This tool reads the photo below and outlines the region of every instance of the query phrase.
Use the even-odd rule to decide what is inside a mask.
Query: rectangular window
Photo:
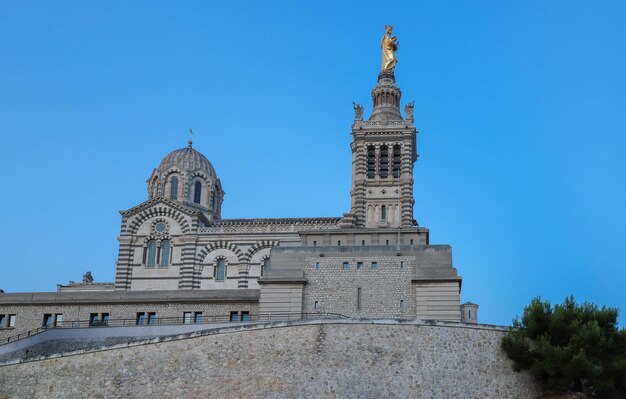
[[[316,270],[320,270],[320,263],[318,262],[316,262],[315,267]]]
[[[362,246],[365,246],[365,240],[362,240]]]
[[[147,320],[149,325],[153,325],[157,323],[157,316],[155,312],[149,312],[148,314],[148,318]]]
[[[101,316],[101,321],[102,325],[108,325],[109,319],[110,318],[109,313],[102,313]]]
[[[315,301],[314,304],[314,310],[319,310],[320,308],[320,306],[319,301]]]
[[[357,310],[361,310],[362,292],[362,288],[358,287],[360,288],[357,288]]]
[[[137,314],[136,321],[136,325],[143,325],[145,322],[145,316],[146,316],[145,312],[138,312]]]
[[[349,262],[343,262],[342,267],[343,265],[343,270],[349,270],[350,266],[349,268]]]
[[[363,269],[363,262],[357,262],[357,266],[356,267],[358,270]]]
[[[414,241],[413,243],[413,239],[410,240],[410,245],[413,245]]]
[[[389,245],[389,240],[386,240],[386,245]]]
[[[235,322],[239,321],[239,312],[235,311],[231,311],[230,314],[230,322]]]
[[[45,327],[51,327],[53,322],[53,315],[51,314],[44,314],[42,326]]]
[[[203,316],[202,312],[195,312],[194,317],[194,323],[203,323]]]
[[[100,324],[99,318],[99,314],[97,313],[90,313],[89,321],[89,325],[91,326],[95,326]]]
[[[0,315],[0,329],[6,327],[5,325],[5,321],[6,317],[5,315]]]
[[[8,323],[7,327],[15,327],[16,319],[16,315],[13,314],[8,316]]]
[[[54,326],[61,326],[63,322],[63,314],[55,314],[54,319]]]
[[[379,267],[378,262],[372,262],[371,265],[372,270],[376,270],[380,268]]]
[[[183,324],[191,324],[192,318],[192,313],[190,312],[184,312],[183,315]]]
[[[241,314],[241,320],[244,321],[250,321],[250,313],[247,311],[242,311]]]
[[[400,269],[403,269],[404,267],[404,261],[400,261]]]

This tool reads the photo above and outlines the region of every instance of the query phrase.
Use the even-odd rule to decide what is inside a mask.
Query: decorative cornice
[[[191,217],[197,216],[204,224],[209,224],[210,222],[203,212],[186,205],[180,202],[171,200],[163,196],[159,196],[150,199],[138,205],[127,210],[119,211],[122,216],[127,218],[135,215],[143,211],[160,204],[166,205]]]
[[[214,227],[222,226],[245,225],[257,225],[280,224],[287,225],[310,224],[337,224],[341,219],[341,217],[318,217],[316,218],[264,218],[242,219],[222,219],[211,223],[210,226],[216,226]]]

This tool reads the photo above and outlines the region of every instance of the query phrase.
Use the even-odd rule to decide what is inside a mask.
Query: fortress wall
[[[235,331],[49,359],[0,367],[0,397],[21,398],[43,397],[52,398],[168,397],[187,398],[203,397],[208,398],[307,398],[328,397],[345,398],[534,398],[537,393],[528,375],[513,372],[508,360],[498,347],[503,331],[476,327],[432,326],[413,323],[379,324],[353,322],[307,322],[281,327],[277,326]]]

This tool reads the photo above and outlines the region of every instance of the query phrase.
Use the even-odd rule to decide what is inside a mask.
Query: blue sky
[[[194,127],[194,146],[211,160],[226,191],[222,217],[338,216],[350,209],[350,130],[353,99],[371,110],[370,94],[380,67],[379,41],[385,24],[393,24],[400,43],[396,79],[403,92],[403,103],[414,100],[420,157],[415,167],[415,217],[431,231],[431,243],[452,245],[454,264],[464,278],[461,298],[480,304],[480,321],[506,325],[536,295],[557,303],[567,296],[626,309],[626,207],[626,1],[333,2],[81,2],[0,2],[0,155],[2,227],[0,231],[0,287],[7,291],[54,291],[56,284],[78,279],[90,269],[97,281],[113,281],[120,224],[119,212],[147,199],[146,180],[167,152],[186,145],[188,128]]]

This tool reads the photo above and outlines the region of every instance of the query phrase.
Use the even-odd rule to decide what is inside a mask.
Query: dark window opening
[[[367,177],[370,178],[374,178],[376,174],[376,167],[375,152],[374,147],[369,146],[367,152]]]
[[[401,163],[400,146],[397,145],[393,147],[393,177],[396,178],[400,177],[401,173]]]
[[[177,177],[173,177],[171,180],[170,189],[170,199],[173,200],[177,200],[178,188],[178,179]]]
[[[201,200],[202,185],[198,180],[195,184],[194,195],[194,203],[200,204]]]
[[[380,152],[380,177],[383,178],[387,178],[389,174],[389,157],[388,150],[387,146],[382,146]]]

